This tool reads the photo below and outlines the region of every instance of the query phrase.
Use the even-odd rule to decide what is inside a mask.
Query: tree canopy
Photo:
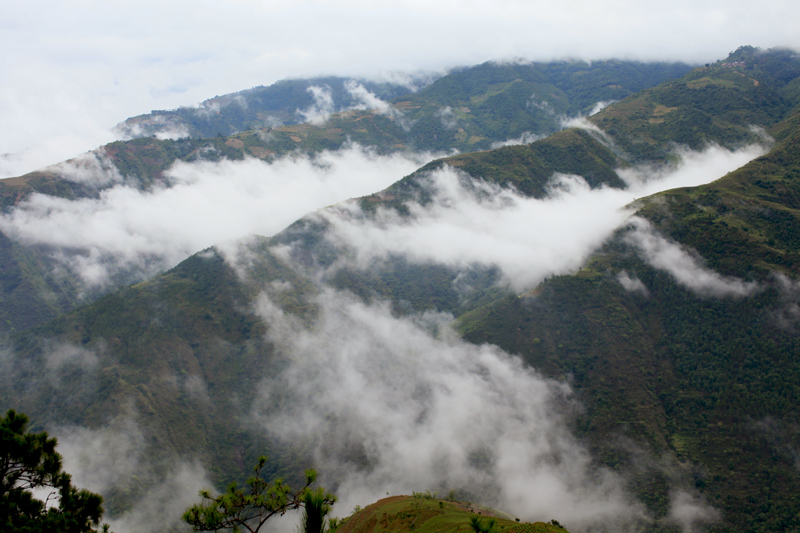
[[[257,533],[269,518],[282,514],[305,506],[304,531],[324,532],[324,516],[335,501],[335,497],[320,487],[314,492],[309,488],[316,479],[317,473],[313,470],[306,470],[306,483],[300,490],[294,491],[280,478],[269,483],[261,474],[268,458],[261,456],[254,468],[254,474],[246,480],[244,487],[238,488],[235,483],[230,485],[224,493],[218,496],[212,496],[209,490],[200,491],[203,501],[188,508],[183,515],[184,521],[193,527],[193,531],[216,531],[222,529],[230,529],[237,531],[244,529],[252,533]]]
[[[48,436],[47,432],[34,433],[27,431],[29,419],[23,414],[10,410],[4,416],[0,416],[0,530],[30,533],[46,532],[71,533],[96,532],[103,512],[101,496],[72,486],[70,475],[62,471],[62,458],[55,450],[57,439]],[[34,489],[43,489],[47,495],[44,501],[36,498],[33,493]],[[107,526],[103,526],[102,530],[107,531]]]

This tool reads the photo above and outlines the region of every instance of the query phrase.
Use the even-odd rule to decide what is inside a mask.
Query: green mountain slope
[[[800,72],[796,54],[782,50],[773,50],[768,53],[748,47],[742,47],[725,60],[696,69],[682,77],[640,92],[592,117],[592,121],[614,138],[618,145],[634,159],[649,159],[663,157],[671,145],[680,144],[697,150],[710,141],[729,147],[738,147],[760,135],[756,128],[768,128],[780,121],[800,102],[792,91]]]
[[[408,137],[415,146],[428,150],[451,149],[454,141],[447,125],[458,117],[469,124],[461,135],[485,137],[490,141],[516,137],[526,131],[542,133],[552,130],[559,113],[573,115],[586,111],[598,102],[618,100],[645,88],[684,74],[689,66],[677,63],[641,63],[629,61],[599,61],[591,63],[575,61],[543,63],[502,63],[488,62],[478,66],[458,69],[444,75],[422,75],[410,78],[405,85],[337,77],[283,80],[267,87],[259,87],[210,99],[193,108],[181,108],[171,111],[157,111],[128,119],[117,127],[128,135],[146,137],[169,133],[192,137],[230,136],[245,131],[306,123],[303,112],[315,108],[336,114],[366,106],[353,87],[359,86],[383,101],[391,102],[408,115],[411,137],[398,132],[398,137]],[[314,91],[326,94],[329,101],[326,106],[315,100]],[[348,135],[360,133],[358,128],[347,128],[349,120],[344,120]],[[332,125],[325,129],[338,129],[341,125]]]
[[[266,87],[260,86],[247,90],[215,97],[205,101],[196,107],[184,107],[169,111],[161,110],[130,118],[119,124],[116,129],[126,137],[147,137],[163,135],[207,138],[219,136],[228,136],[243,131],[306,122],[302,113],[319,104],[315,101],[314,90],[329,97],[330,112],[350,108],[360,103],[345,89],[348,82],[359,84],[382,100],[391,100],[411,92],[411,87],[425,86],[434,76],[424,76],[410,77],[407,84],[383,83],[366,80],[330,77],[282,80]]]
[[[462,331],[471,342],[492,342],[555,376],[571,376],[588,409],[579,430],[594,442],[599,458],[620,469],[633,468],[630,455],[614,437],[623,434],[656,455],[668,452],[678,457],[683,483],[693,485],[724,513],[724,526],[733,530],[762,531],[790,530],[798,527],[800,472],[796,467],[800,392],[795,281],[800,273],[798,192],[800,173],[800,129],[797,114],[772,130],[781,139],[771,152],[708,186],[666,192],[648,199],[636,215],[650,221],[657,232],[703,257],[706,267],[718,273],[758,284],[759,289],[746,296],[699,294],[644,259],[630,243],[629,230],[623,230],[579,273],[546,281],[532,293],[509,297],[461,317]],[[652,492],[659,479],[677,474],[651,467],[638,475],[639,490]],[[620,282],[621,274],[641,282],[640,288],[626,290]],[[663,493],[650,501],[652,511],[663,513]]]
[[[470,521],[477,517],[485,526],[492,518],[495,522],[495,531],[499,533],[563,533],[568,530],[552,523],[524,523],[497,516],[491,510],[470,508],[469,503],[432,498],[403,496],[395,496],[380,500],[356,512],[345,520],[336,531],[343,533],[375,533],[417,531],[422,533],[429,532],[469,532],[474,531]]]
[[[145,136],[128,141],[114,142],[80,158],[77,166],[94,157],[117,176],[104,181],[82,182],[70,176],[59,165],[16,178],[0,180],[0,209],[7,213],[34,193],[70,199],[97,198],[103,190],[121,183],[143,190],[170,186],[163,174],[175,162],[238,160],[248,157],[270,160],[298,151],[309,153],[338,149],[354,141],[382,153],[400,150],[471,150],[529,132],[539,135],[559,130],[560,113],[578,113],[599,100],[620,98],[685,71],[689,67],[679,64],[608,61],[589,64],[580,62],[508,65],[489,63],[451,73],[410,96],[404,86],[340,78],[282,81],[273,85],[211,99],[198,108],[184,108],[131,118],[121,126]],[[121,269],[107,287],[88,288],[53,256],[74,251],[28,246],[4,234],[8,253],[0,264],[0,332],[16,331],[37,325],[113,289],[142,279],[140,272]],[[358,105],[357,97],[346,89],[346,82],[356,82],[382,100],[394,101],[395,115],[355,109],[333,113],[323,125],[299,124],[298,110],[308,109],[314,102],[309,87],[321,87],[331,94],[334,110]],[[551,156],[543,166],[523,168],[534,160],[526,155],[514,168],[503,171],[525,191],[528,182],[540,192],[555,162]],[[620,182],[610,169],[612,161],[604,154],[597,163],[604,166],[596,182]],[[175,128],[185,130],[186,137],[175,141],[148,136]],[[491,172],[509,162],[495,161]],[[482,171],[467,165],[466,171]]]
[[[674,136],[696,147],[709,141],[734,146],[758,136],[749,125],[766,126],[777,141],[771,152],[709,186],[670,191],[645,200],[637,215],[660,235],[695,251],[718,275],[742,278],[739,287],[757,283],[758,291],[718,296],[694,290],[644,257],[636,239],[648,231],[643,223],[623,229],[575,275],[555,277],[520,296],[495,284],[500,274],[492,268],[461,270],[394,257],[359,270],[330,268],[349,250],[331,245],[321,218],[306,217],[272,239],[256,239],[245,248],[251,262],[245,272],[235,272],[217,252],[206,251],[148,282],[125,288],[37,328],[12,336],[0,404],[28,413],[37,428],[55,422],[99,427],[132,411],[150,438],[149,452],[166,463],[183,453],[200,458],[219,482],[239,478],[255,456],[269,449],[275,471],[289,471],[308,450],[288,449],[242,429],[240,422],[254,405],[249,394],[256,382],[286,362],[264,334],[264,322],[251,312],[259,289],[272,286],[282,311],[310,324],[316,313],[308,298],[327,286],[347,290],[365,298],[390,298],[398,315],[433,309],[458,314],[461,331],[468,341],[494,343],[547,375],[570,381],[587,409],[573,430],[591,446],[597,462],[623,472],[662,530],[668,530],[669,501],[674,490],[696,491],[723,514],[719,530],[752,531],[789,530],[800,526],[800,476],[796,464],[798,441],[797,294],[798,185],[800,126],[794,99],[796,58],[740,49],[745,65],[702,67],[679,79],[613,104],[591,119],[610,130],[608,138],[570,129],[531,144],[456,156],[434,163],[378,194],[359,200],[366,217],[374,216],[377,205],[390,206],[407,217],[411,200],[425,202],[427,171],[445,164],[540,198],[553,172],[583,174],[592,186],[621,186],[614,170],[632,161],[667,162]],[[148,159],[131,155],[130,160],[164,168],[171,156],[159,146],[184,146],[150,138],[109,146],[119,160],[139,150],[165,155]],[[249,147],[243,134],[230,139],[168,142],[212,142],[242,156]],[[457,276],[471,276],[472,299],[462,300],[452,286]],[[397,124],[386,116],[357,112],[364,124]],[[80,363],[83,349],[96,355],[90,373]],[[501,83],[497,94],[515,95],[516,79]],[[111,504],[123,509],[131,495],[120,494]],[[747,54],[762,65],[751,74]],[[735,280],[711,277],[723,286],[736,285]],[[493,83],[475,84],[486,96]],[[155,470],[139,486],[158,481]]]

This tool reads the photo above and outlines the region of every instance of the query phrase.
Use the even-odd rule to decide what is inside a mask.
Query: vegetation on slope
[[[469,503],[452,500],[442,500],[422,495],[415,496],[395,496],[382,499],[362,509],[358,510],[344,521],[335,531],[339,533],[381,533],[413,531],[419,533],[466,533],[476,531],[471,522],[477,518],[482,525],[487,526],[492,519],[494,524],[493,533],[564,533],[568,531],[555,523],[523,523],[500,516],[495,516],[491,510],[471,508]]]
[[[590,442],[599,461],[630,474],[631,485],[658,520],[667,517],[672,490],[698,491],[725,514],[720,529],[763,531],[798,528],[800,479],[795,468],[800,374],[796,360],[796,284],[777,280],[773,271],[797,278],[797,207],[798,135],[790,58],[788,68],[759,59],[761,71],[749,73],[747,67],[715,65],[616,104],[597,116],[598,124],[613,126],[617,151],[583,131],[569,130],[535,144],[449,158],[446,163],[538,196],[553,171],[586,174],[598,184],[608,182],[621,154],[630,159],[662,160],[669,153],[670,135],[684,135],[688,144],[712,141],[732,146],[752,138],[749,121],[769,127],[778,141],[773,151],[713,185],[661,194],[639,211],[662,233],[695,250],[718,272],[761,283],[764,289],[746,298],[699,297],[641,259],[621,233],[576,275],[554,278],[521,297],[493,287],[496,271],[474,272],[481,296],[465,306],[451,289],[456,272],[439,266],[403,264],[402,258],[365,271],[341,271],[326,282],[368,297],[391,297],[399,312],[429,309],[458,312],[466,339],[476,342],[493,342],[549,375],[571,380],[588,409],[575,430]],[[230,398],[230,391],[246,389],[280,360],[264,338],[262,324],[249,312],[254,290],[218,256],[207,251],[150,282],[127,288],[14,339],[15,380],[2,382],[2,404],[25,409],[39,426],[52,421],[99,426],[132,402],[150,436],[150,451],[166,463],[171,452],[200,456],[219,479],[238,478],[242,465],[271,444],[244,432],[238,419],[246,408]],[[269,253],[269,245],[297,241],[295,266],[332,265],[340,251],[330,246],[318,221],[305,218],[271,241],[261,241],[252,249],[256,264],[247,272],[252,282],[287,281],[294,289],[281,295],[283,308],[308,321],[314,314],[303,298],[317,290],[313,281]],[[164,140],[144,139],[117,146],[116,158],[132,157],[122,171],[151,173],[171,159]],[[63,344],[97,354],[100,379],[89,379],[79,364],[62,364],[55,376],[46,372],[54,346]],[[397,205],[419,193],[422,171],[361,205]],[[255,153],[243,136],[202,141],[234,154]],[[647,293],[624,290],[617,277],[623,270],[643,282]],[[386,116],[358,112],[361,122],[399,126]],[[296,450],[271,450],[276,467],[286,467]],[[193,376],[207,386],[208,403],[185,386]],[[518,96],[515,79],[491,90]],[[189,156],[196,141],[169,141]],[[133,483],[133,492],[157,479],[154,474]],[[109,500],[123,507],[129,493]],[[712,120],[696,119],[697,112]]]
[[[746,47],[742,47],[725,60],[714,64],[696,68],[685,76],[642,91],[613,106],[609,106],[591,119],[599,127],[614,138],[616,143],[636,160],[664,157],[669,149],[677,143],[697,150],[712,142],[734,149],[757,138],[761,133],[753,127],[768,128],[783,119],[798,102],[797,95],[791,92],[791,82],[800,76],[800,63],[792,52],[780,50],[765,52]]]
[[[710,503],[725,513],[720,529],[755,531],[791,530],[800,526],[800,473],[796,468],[800,418],[800,376],[795,283],[800,271],[797,253],[800,215],[796,198],[800,184],[800,129],[795,116],[774,128],[782,137],[771,152],[710,185],[665,192],[652,198],[637,214],[650,220],[658,231],[703,257],[706,266],[720,274],[758,283],[761,289],[746,297],[701,295],[681,285],[669,274],[650,265],[629,244],[624,230],[576,275],[553,278],[522,297],[511,296],[462,317],[464,336],[474,342],[493,342],[549,374],[572,380],[588,408],[578,430],[591,440],[599,457],[607,464],[632,473],[633,488],[639,491],[657,517],[667,513],[668,487],[680,486],[703,493]],[[625,439],[630,439],[653,455],[671,454],[679,461],[671,466],[637,464]],[[640,290],[625,290],[617,277],[623,272],[644,284]]]
[[[515,64],[488,63],[454,72],[413,94],[404,86],[357,81],[367,90],[394,105],[395,114],[363,109],[347,109],[360,103],[345,87],[346,78],[291,80],[209,100],[199,108],[184,108],[168,112],[156,112],[126,121],[125,126],[146,136],[181,127],[188,136],[175,140],[146,137],[109,143],[94,154],[119,172],[118,179],[92,183],[73,180],[58,166],[0,182],[0,208],[6,213],[34,193],[71,199],[96,198],[104,189],[121,183],[144,190],[169,185],[164,173],[176,162],[238,160],[248,157],[270,160],[295,152],[310,153],[338,149],[354,141],[382,153],[400,150],[473,150],[529,132],[541,135],[559,130],[561,115],[578,113],[599,100],[617,99],[686,71],[687,65],[610,61],[592,63],[574,62]],[[107,290],[133,282],[123,271],[108,289],[87,289],[52,257],[55,250],[16,243],[11,235],[2,235],[0,245],[8,252],[0,263],[0,332],[17,331],[40,324],[85,302],[94,300]],[[529,155],[508,148],[483,161],[452,159],[449,164],[464,164],[466,171],[493,176],[502,183],[513,183],[526,193],[539,195],[553,170],[586,174],[593,184],[602,182],[619,184],[607,154],[597,155],[598,147],[586,146],[585,152],[596,161],[559,162],[567,150],[544,144],[551,152],[545,153],[537,147]],[[323,125],[297,124],[300,111],[313,105],[312,86],[330,91],[336,110]]]

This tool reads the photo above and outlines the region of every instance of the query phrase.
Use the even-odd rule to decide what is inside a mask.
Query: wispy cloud
[[[330,239],[353,250],[360,267],[397,253],[415,262],[433,262],[461,268],[476,264],[499,267],[513,289],[522,291],[534,286],[549,275],[570,273],[580,267],[591,253],[624,224],[634,210],[629,204],[636,198],[676,186],[695,185],[712,181],[762,153],[763,147],[750,148],[736,152],[713,147],[703,152],[677,152],[680,163],[668,169],[650,173],[648,169],[628,170],[620,174],[630,185],[624,190],[605,188],[593,189],[579,176],[556,175],[552,178],[549,197],[542,199],[524,197],[516,192],[466,175],[448,166],[429,174],[426,187],[432,194],[431,202],[421,205],[415,202],[408,202],[410,217],[398,215],[394,210],[378,209],[374,218],[363,216],[356,204],[343,205],[320,214],[331,224]]]
[[[311,94],[314,100],[313,104],[305,110],[298,110],[298,113],[308,122],[314,125],[323,125],[334,111],[334,103],[332,93],[330,87],[324,86],[312,86],[307,88],[307,92]]]
[[[278,374],[263,381],[260,405],[253,414],[274,437],[311,447],[324,484],[335,487],[343,509],[373,502],[376,494],[407,494],[414,490],[462,490],[490,505],[496,505],[526,520],[561,519],[576,532],[595,524],[624,527],[644,518],[643,510],[626,495],[621,478],[593,464],[587,450],[572,437],[569,428],[578,407],[567,384],[545,379],[496,347],[471,345],[460,340],[447,328],[448,315],[427,314],[406,319],[393,317],[388,305],[365,305],[346,294],[327,291],[314,302],[321,309],[316,323],[311,327],[285,314],[263,294],[256,309],[269,329],[268,336],[289,364]]]
[[[705,267],[702,258],[685,250],[681,245],[658,234],[647,220],[634,216],[630,221],[631,232],[626,235],[625,240],[638,249],[648,263],[655,268],[667,272],[674,277],[678,283],[702,296],[722,297],[727,296],[739,297],[751,295],[762,287],[756,282],[746,282],[740,279],[721,275]]]
[[[632,277],[627,271],[623,270],[617,274],[617,280],[624,289],[630,292],[638,293],[644,296],[649,296],[649,291],[642,281],[634,274]]]
[[[368,90],[362,85],[349,79],[345,84],[345,88],[356,101],[360,101],[362,103],[355,106],[354,109],[374,110],[379,114],[388,116],[391,119],[399,124],[405,131],[410,131],[411,123],[404,114],[389,103],[382,100]]]
[[[674,491],[670,496],[670,506],[667,518],[668,521],[679,526],[684,533],[692,533],[706,530],[709,524],[719,521],[721,517],[721,513],[706,502],[700,496],[691,494],[685,491]]]
[[[130,121],[122,122],[114,127],[112,130],[120,140],[125,140],[149,136],[155,131],[155,137],[162,140],[169,139],[178,139],[189,137],[190,133],[187,127],[183,124],[166,115],[154,115],[134,121]]]
[[[543,138],[543,135],[537,135],[530,132],[523,132],[519,137],[502,141],[495,142],[491,144],[491,149],[499,148],[504,146],[523,145],[532,143]]]
[[[75,486],[103,494],[108,494],[125,487],[130,488],[132,483],[148,483],[148,489],[123,512],[115,516],[106,515],[103,520],[110,524],[112,530],[122,533],[143,533],[180,527],[182,512],[190,505],[199,499],[198,491],[211,486],[207,473],[197,462],[185,459],[177,459],[167,470],[147,456],[148,442],[147,436],[130,415],[121,414],[118,419],[107,426],[96,429],[74,426],[52,427],[49,433],[58,437],[58,450],[63,456],[64,470],[71,474]]]
[[[53,255],[91,286],[103,286],[115,272],[126,269],[150,275],[206,247],[252,234],[271,235],[310,211],[350,198],[368,194],[384,188],[432,158],[430,154],[379,156],[358,145],[336,152],[325,152],[313,158],[295,157],[268,163],[255,159],[239,161],[177,163],[165,174],[171,185],[145,191],[120,183],[101,191],[97,197],[75,200],[35,194],[0,217],[0,229],[13,238],[28,244],[46,245],[53,250]],[[103,156],[89,156],[62,167],[69,179],[92,183],[114,183],[120,177],[104,164]]]

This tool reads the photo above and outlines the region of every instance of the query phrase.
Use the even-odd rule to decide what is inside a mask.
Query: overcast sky
[[[16,175],[68,158],[114,139],[108,130],[128,116],[195,103],[210,97],[292,77],[331,74],[373,76],[395,72],[440,69],[498,58],[519,57],[541,60],[566,57],[664,59],[704,62],[721,58],[740,45],[800,47],[800,3],[793,0],[678,0],[664,1],[628,0],[438,0],[434,2],[419,0],[135,0],[0,0],[0,177]]]

